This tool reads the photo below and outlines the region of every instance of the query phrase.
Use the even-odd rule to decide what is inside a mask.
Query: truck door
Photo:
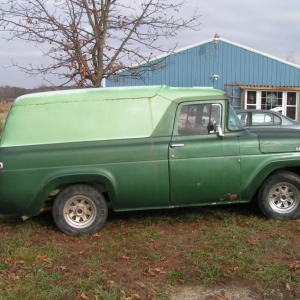
[[[180,206],[215,203],[221,203],[238,202],[240,199],[240,166],[239,143],[238,132],[227,132],[225,137],[219,137],[213,128],[215,124],[220,124],[224,131],[225,115],[225,110],[224,103],[202,103],[196,104],[192,103],[179,106],[176,117],[173,134],[169,147],[170,194],[170,199],[171,205]]]

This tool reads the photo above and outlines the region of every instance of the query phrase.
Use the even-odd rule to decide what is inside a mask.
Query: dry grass
[[[1,99],[0,102],[0,135],[3,129],[5,120],[7,116],[7,114],[10,108],[11,104],[11,102],[7,101],[6,101],[3,99]]]

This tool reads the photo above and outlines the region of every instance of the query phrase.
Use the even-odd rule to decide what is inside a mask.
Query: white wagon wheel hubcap
[[[64,217],[66,222],[73,227],[82,228],[88,227],[95,220],[96,216],[97,209],[93,201],[88,197],[82,195],[78,195],[71,198],[65,203],[64,208]]]

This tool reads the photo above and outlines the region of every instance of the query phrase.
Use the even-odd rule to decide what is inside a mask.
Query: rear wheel
[[[262,212],[265,216],[269,218],[282,219],[295,219],[300,217],[300,177],[292,172],[284,171],[275,174],[266,180],[262,186],[259,192],[258,201],[259,206]]]
[[[106,222],[108,210],[107,211],[107,206],[104,196],[95,188],[86,184],[74,184],[66,187],[58,194],[54,202],[53,209],[53,219],[59,229],[63,232],[73,236],[78,236],[93,233],[101,229]]]

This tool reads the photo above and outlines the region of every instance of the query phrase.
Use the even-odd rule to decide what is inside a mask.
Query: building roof
[[[292,63],[288,61],[271,55],[264,52],[260,51],[254,49],[226,39],[218,37],[217,39],[213,38],[197,43],[184,47],[175,50],[173,53],[178,53],[203,45],[207,43],[213,42],[217,43],[217,42],[221,41],[234,46],[247,50],[252,52],[266,57],[277,61],[294,67],[300,69],[300,65],[293,63]],[[165,57],[171,54],[164,54],[154,58],[152,61]]]

